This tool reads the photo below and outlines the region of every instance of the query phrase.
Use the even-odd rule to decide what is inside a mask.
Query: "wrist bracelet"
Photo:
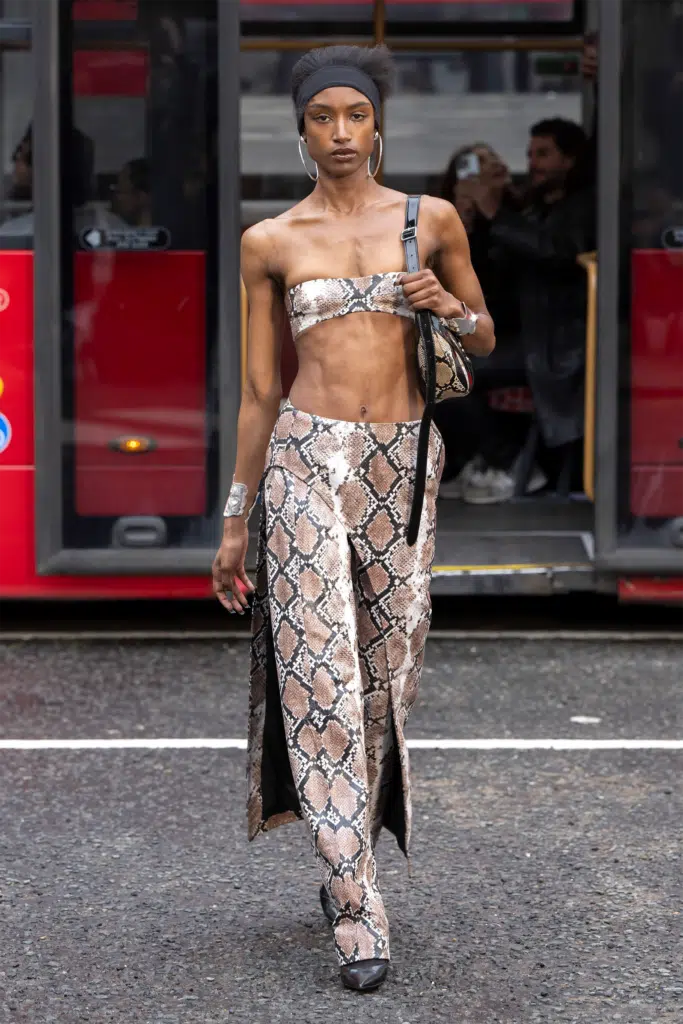
[[[246,484],[233,482],[229,494],[223,513],[224,518],[240,516],[244,515],[246,507],[248,489]],[[253,502],[246,517],[247,521],[254,507],[256,501]]]
[[[461,317],[457,317],[443,318],[446,325],[460,335],[468,335],[475,332],[479,315],[472,312],[466,304],[460,300],[465,314]]]

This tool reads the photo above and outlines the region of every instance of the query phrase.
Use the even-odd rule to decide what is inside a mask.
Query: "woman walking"
[[[436,497],[444,459],[442,436],[430,426],[424,505],[415,544],[406,541],[423,402],[416,363],[415,310],[429,309],[462,331],[469,350],[484,355],[494,347],[493,326],[470,262],[466,235],[451,203],[424,196],[416,232],[422,270],[403,273],[406,196],[374,181],[381,157],[380,108],[392,75],[391,57],[385,47],[331,46],[304,54],[293,70],[292,87],[302,160],[315,184],[309,196],[284,214],[251,227],[242,239],[242,275],[249,301],[247,380],[240,408],[234,481],[226,507],[224,536],[214,564],[214,590],[228,611],[243,612],[254,588],[247,762],[249,839],[287,822],[305,818],[322,879],[321,903],[332,924],[342,982],[353,989],[375,989],[386,976],[390,957],[388,923],[378,881],[374,851],[382,825],[393,833],[410,866],[411,792],[404,727],[417,694],[431,612],[429,589],[434,546]],[[298,373],[287,400],[281,404],[280,343],[284,317],[289,319],[298,354]],[[247,519],[260,487],[262,499],[256,589],[246,575]]]

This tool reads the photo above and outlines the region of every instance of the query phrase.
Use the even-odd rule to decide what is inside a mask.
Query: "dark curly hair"
[[[383,100],[389,95],[394,81],[394,62],[390,51],[383,43],[372,47],[348,45],[334,45],[313,49],[304,54],[296,63],[292,69],[291,84],[292,97],[295,102],[299,88],[313,72],[331,65],[347,65],[363,71],[374,81]]]

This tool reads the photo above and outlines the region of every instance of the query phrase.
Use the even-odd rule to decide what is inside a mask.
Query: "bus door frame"
[[[206,574],[216,551],[207,547],[146,549],[104,548],[78,550],[63,548],[62,409],[62,372],[61,353],[64,312],[62,302],[63,223],[60,178],[60,133],[65,87],[62,68],[71,26],[71,5],[60,0],[43,0],[40,17],[34,20],[33,39],[35,62],[34,168],[35,249],[34,256],[35,432],[35,511],[36,571],[40,574]],[[220,491],[228,494],[236,451],[236,427],[240,396],[240,318],[239,263],[240,214],[239,201],[239,5],[217,1],[219,64],[218,95],[219,117],[219,272],[220,276],[218,326],[219,437]]]
[[[594,450],[595,482],[595,512],[594,529],[596,570],[612,573],[683,573],[683,551],[620,547],[618,532],[619,436],[618,417],[620,380],[619,367],[620,324],[618,311],[620,254],[622,244],[621,187],[622,25],[625,8],[624,0],[599,0],[598,177],[598,207],[597,230],[598,247],[597,354],[595,373],[595,427]]]

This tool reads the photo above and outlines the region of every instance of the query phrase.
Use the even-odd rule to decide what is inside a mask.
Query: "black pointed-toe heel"
[[[323,911],[330,924],[334,922],[336,915],[336,907],[324,884],[320,887],[320,900]]]
[[[340,971],[342,980],[345,986],[360,991],[369,991],[378,987],[384,980],[387,975],[390,961],[385,959],[367,959],[357,961],[341,966]]]

